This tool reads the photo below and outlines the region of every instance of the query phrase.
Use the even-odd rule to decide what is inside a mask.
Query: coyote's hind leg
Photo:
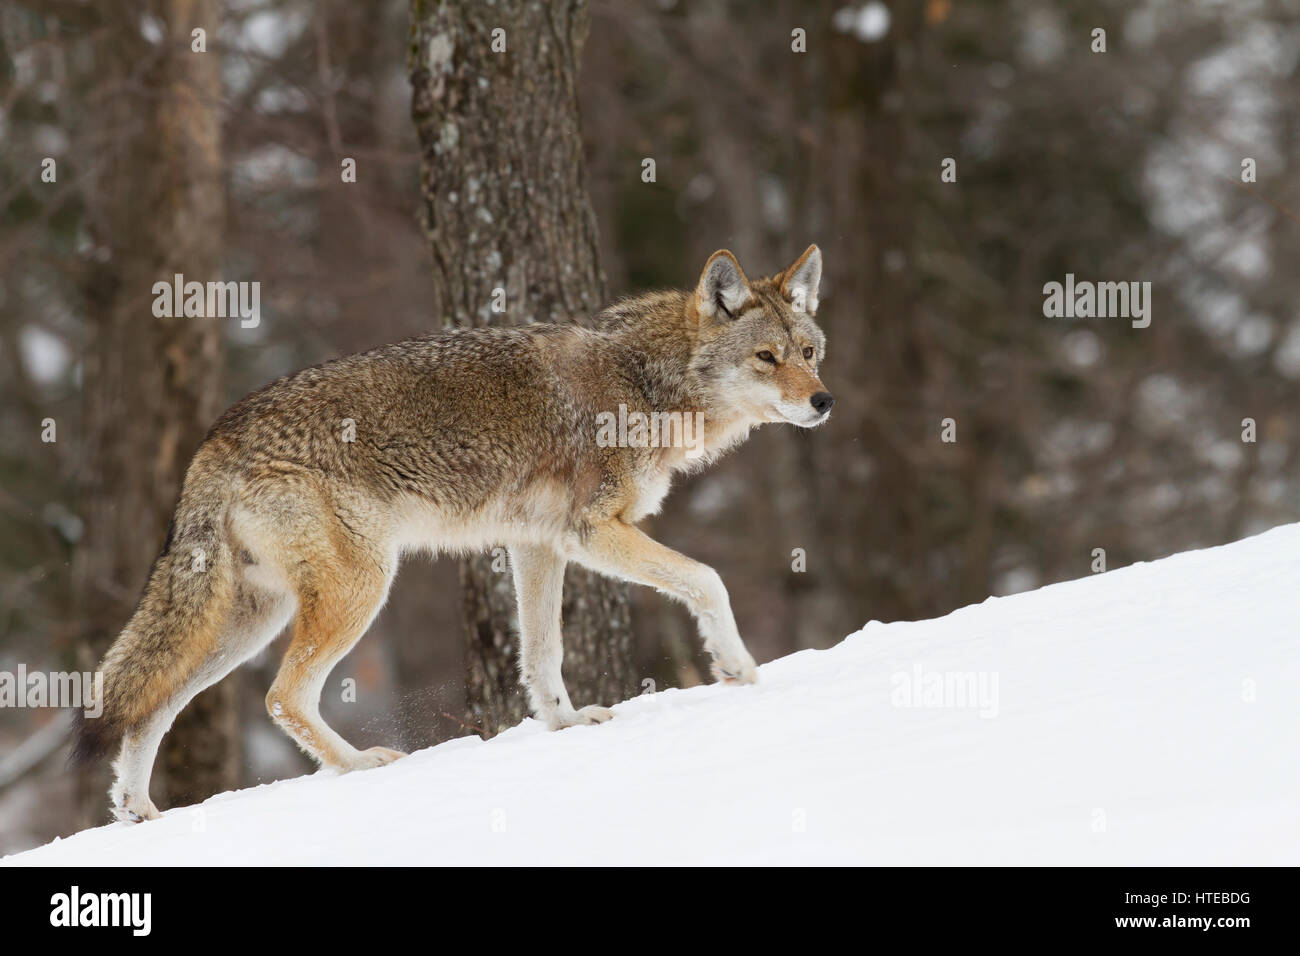
[[[170,685],[157,706],[145,720],[125,733],[118,756],[114,763],[115,778],[110,791],[111,811],[118,820],[130,823],[156,818],[160,815],[149,794],[150,776],[161,741],[178,715],[196,695],[221,680],[242,663],[273,640],[288,620],[293,607],[287,595],[268,593],[240,581],[236,586],[233,606],[221,600],[215,602],[220,609],[214,628],[218,636],[204,657],[179,683]],[[159,666],[156,678],[160,685],[166,685],[166,670]]]
[[[309,556],[303,555],[291,571],[298,604],[291,641],[265,703],[272,719],[294,739],[305,752],[325,767],[347,771],[382,766],[405,755],[399,751],[377,746],[364,751],[357,750],[324,722],[319,711],[319,698],[329,673],[365,632],[385,600],[394,569],[364,549],[350,544],[340,534],[333,534],[329,549],[319,549]]]

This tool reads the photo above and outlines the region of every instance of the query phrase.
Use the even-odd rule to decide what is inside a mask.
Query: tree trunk
[[[446,325],[465,326],[587,320],[604,302],[604,279],[598,264],[595,217],[585,190],[576,90],[579,58],[589,23],[586,0],[504,0],[495,4],[413,1],[409,68],[413,91],[412,113],[421,145],[421,221],[431,247],[437,281],[436,304]],[[527,714],[514,654],[517,628],[511,575],[503,554],[465,561],[462,571],[467,647],[467,692],[471,721],[491,735],[514,724]],[[634,691],[631,629],[624,586],[570,567],[565,588],[565,678],[576,707],[621,700]]]
[[[86,536],[76,564],[90,656],[98,659],[128,619],[164,538],[187,463],[220,409],[221,318],[154,318],[152,286],[179,273],[188,281],[220,280],[224,203],[220,148],[221,83],[217,53],[191,51],[191,30],[204,28],[209,46],[216,41],[218,4],[213,0],[164,0],[146,5],[166,32],[156,45],[140,38],[141,8],[115,8],[116,28],[104,31],[103,60],[108,66],[98,134],[109,150],[100,166],[90,215],[96,243],[105,251],[90,273],[86,295],[89,323],[84,382],[86,462],[83,478]],[[196,801],[239,785],[239,745],[234,681],[225,681],[199,696],[181,715],[164,742],[154,777],[164,806]]]
[[[905,271],[912,261],[910,191],[895,188],[905,164],[904,48],[912,42],[919,14],[909,5],[894,5],[891,29],[878,41],[866,45],[850,34],[832,33],[821,65],[818,112],[824,119],[814,146],[812,165],[819,170],[826,231],[837,238],[838,256],[828,260],[825,282],[835,293],[826,303],[824,323],[831,343],[827,374],[838,397],[832,444],[808,447],[808,472],[817,477],[814,499],[822,541],[834,542],[839,553],[829,558],[826,584],[836,596],[875,595],[872,607],[855,607],[856,619],[913,619],[926,613],[929,549],[924,544],[926,517],[916,512],[917,490],[925,487],[907,442],[938,437],[939,421],[922,423],[927,431],[892,404],[913,393],[924,375],[925,350],[915,323],[905,319],[912,314]],[[869,529],[870,541],[891,548],[893,570],[862,558],[862,529]],[[828,23],[839,5],[830,0],[819,7]],[[853,307],[865,302],[865,316]]]

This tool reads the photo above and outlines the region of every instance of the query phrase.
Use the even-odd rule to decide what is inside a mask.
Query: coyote
[[[323,722],[317,706],[326,677],[366,630],[384,602],[403,553],[417,549],[463,553],[503,544],[508,548],[518,604],[522,677],[533,713],[552,729],[607,721],[613,713],[601,705],[574,709],[562,680],[561,599],[566,562],[661,590],[691,608],[719,681],[753,683],[757,666],[740,638],[724,584],[717,572],[658,543],[635,526],[659,509],[674,473],[701,468],[765,422],[813,427],[826,421],[834,401],[817,374],[826,339],[814,321],[821,273],[821,251],[811,245],[790,267],[772,277],[749,280],[729,250],[711,255],[694,290],[654,292],[616,301],[585,326],[541,324],[442,331],[297,372],[254,392],[220,417],[189,464],[169,532],[137,608],[103,661],[102,717],[80,722],[73,760],[100,759],[120,743],[110,795],[113,815],[130,823],[159,816],[147,789],[158,746],[178,713],[191,699],[266,646],[292,620],[292,640],[265,702],[272,719],[322,766],[347,771],[384,765],[404,755],[386,747],[357,750]],[[624,407],[645,414],[674,413],[704,424],[695,449],[673,442],[597,442],[597,421]]]

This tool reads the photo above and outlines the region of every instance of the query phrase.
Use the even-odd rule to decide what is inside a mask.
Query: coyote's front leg
[[[510,547],[510,552],[521,632],[520,671],[534,714],[553,730],[575,725],[601,723],[614,716],[608,708],[590,705],[575,711],[561,677],[563,652],[561,618],[565,558],[547,546],[528,545]]]
[[[657,589],[684,602],[697,619],[704,645],[713,657],[715,676],[724,681],[751,684],[757,680],[756,664],[740,638],[725,586],[716,571],[661,544],[638,529],[618,519],[598,525],[580,546],[578,560],[594,570]]]

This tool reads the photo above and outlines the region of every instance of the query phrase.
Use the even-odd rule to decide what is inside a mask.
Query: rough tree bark
[[[459,326],[586,320],[604,303],[604,278],[599,266],[595,219],[585,188],[576,88],[580,54],[589,24],[586,0],[505,0],[495,3],[412,1],[409,70],[413,91],[412,114],[421,145],[421,221],[431,246],[437,280],[437,306],[445,324]],[[511,577],[504,558],[489,555],[464,562],[462,573],[467,649],[467,693],[472,721],[490,735],[512,726],[528,713],[519,685],[515,651],[517,629]],[[576,706],[619,701],[635,691],[630,622],[624,586],[571,566],[566,578],[564,610],[565,679]],[[503,294],[505,311],[492,311]]]
[[[219,318],[154,318],[152,285],[180,273],[188,280],[220,280],[224,207],[220,143],[221,82],[217,52],[193,52],[191,30],[204,28],[209,46],[216,40],[219,4],[214,0],[159,0],[113,7],[114,28],[105,30],[101,52],[106,72],[96,132],[107,149],[97,164],[89,217],[100,254],[87,277],[88,337],[84,380],[85,440],[83,487],[85,538],[76,563],[76,577],[85,615],[87,652],[97,661],[128,619],[164,538],[186,465],[220,409],[221,345]],[[236,681],[226,680],[198,697],[184,711],[165,740],[153,779],[163,806],[194,802],[240,785]],[[156,45],[142,38],[138,22],[146,9],[166,31]],[[94,794],[98,811],[103,793]]]

